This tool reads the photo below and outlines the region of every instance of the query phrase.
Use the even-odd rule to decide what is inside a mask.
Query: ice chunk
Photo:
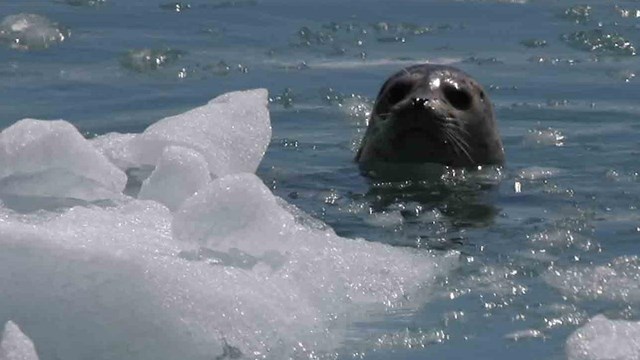
[[[180,206],[184,200],[192,196],[195,192],[206,184],[211,180],[206,160],[201,154],[194,150],[182,147],[174,146],[168,146],[164,151],[155,169],[151,174],[149,178],[144,181],[138,197],[141,199],[148,199],[155,200],[167,206],[169,209],[174,210]]]
[[[287,242],[298,229],[293,216],[278,205],[275,198],[261,180],[254,175],[246,173],[227,176],[214,181],[191,198],[186,200],[175,216],[173,227],[175,239],[196,242],[203,246],[224,251],[236,248],[253,255],[260,255],[269,250],[283,250],[293,245]],[[275,243],[269,239],[278,239]]]
[[[126,175],[95,150],[73,125],[62,120],[50,121],[23,119],[0,133],[0,195],[67,198],[79,199],[89,201],[119,196],[126,184]]]
[[[33,343],[30,338],[26,336],[16,324],[9,320],[5,325],[0,344],[0,360],[39,360]]]
[[[574,332],[567,341],[566,346],[566,350],[569,360],[619,360],[640,359],[640,322],[636,322],[619,320],[610,320],[602,315],[597,315],[591,319],[588,323]]]
[[[70,34],[68,30],[61,26],[40,15],[34,14],[23,14],[19,14],[6,16],[0,23],[0,42],[6,43],[13,48],[25,50],[46,48],[54,44],[62,42],[68,38]]]
[[[140,165],[139,160],[132,145],[133,140],[137,138],[138,134],[122,134],[113,132],[98,136],[90,140],[90,142],[95,148],[109,159],[109,160],[123,171],[132,168],[139,167]]]
[[[207,104],[182,114],[163,119],[147,128],[137,140],[140,164],[155,165],[165,146],[178,145],[194,149],[203,154],[207,160],[210,172],[216,176],[223,176],[228,174],[244,172],[255,172],[265,152],[271,138],[271,128],[268,107],[268,94],[265,88],[227,93],[212,100]]]
[[[175,216],[157,202],[132,199],[112,207],[75,207],[59,214],[41,213],[20,216],[0,210],[0,293],[12,295],[3,298],[0,318],[29,316],[31,331],[46,334],[38,344],[39,351],[66,359],[88,358],[97,359],[129,358],[134,354],[137,359],[209,359],[224,355],[272,359],[321,357],[332,352],[343,343],[348,325],[390,308],[423,306],[436,277],[444,274],[457,263],[457,253],[439,254],[358,240],[341,238],[324,226],[310,226],[299,221],[305,214],[275,198],[255,175],[241,174],[218,179],[189,199]],[[181,237],[179,242],[171,237],[174,232]],[[214,249],[199,248],[202,243]]]

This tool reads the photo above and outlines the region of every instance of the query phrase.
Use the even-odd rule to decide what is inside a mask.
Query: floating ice
[[[149,127],[141,136],[141,140],[145,146],[165,146],[169,144],[177,144],[196,149],[206,157],[209,164],[210,172],[218,176],[234,173],[245,172],[255,172],[265,152],[271,137],[271,130],[269,113],[267,108],[268,102],[268,94],[265,88],[224,94],[212,100],[206,105],[176,116],[163,119]],[[150,157],[158,157],[155,153]]]
[[[193,194],[211,180],[208,169],[207,162],[201,154],[191,149],[175,146],[170,146],[165,149],[154,170],[151,174],[149,178],[145,180],[139,193],[138,198],[155,200],[167,206],[169,209],[174,210],[179,207],[182,202]]]
[[[619,320],[610,320],[601,314],[594,317],[584,326],[575,331],[568,339],[566,345],[566,351],[569,360],[627,360],[640,358],[640,322],[636,322]]]
[[[69,37],[69,31],[51,21],[45,17],[35,14],[23,14],[19,14],[6,16],[0,23],[0,43],[6,43],[13,48],[25,50],[47,48],[56,43],[62,42]]]
[[[9,320],[5,325],[3,333],[0,342],[0,360],[39,360],[33,343],[21,330],[16,324]]]
[[[12,295],[1,300],[0,317],[28,317],[34,333],[46,334],[38,345],[40,351],[66,359],[89,358],[95,359],[135,357],[139,359],[211,359],[222,354],[273,359],[310,357],[333,352],[343,340],[348,323],[364,319],[365,313],[403,306],[421,306],[425,303],[424,292],[435,279],[456,263],[457,256],[435,256],[427,252],[341,238],[330,230],[309,226],[302,222],[306,215],[276,199],[257,177],[248,173],[216,179],[186,202],[174,218],[167,209],[156,202],[132,199],[112,207],[74,207],[61,214],[41,213],[20,216],[0,210],[0,293]]]
[[[597,266],[577,266],[566,269],[551,269],[544,274],[545,281],[566,295],[579,297],[607,299],[634,304],[640,303],[640,258],[636,256],[622,256],[613,260],[608,264]]]
[[[176,214],[173,226],[175,237],[180,240],[197,242],[203,246],[224,251],[235,248],[255,256],[263,255],[268,250],[286,251],[296,240],[292,237],[299,229],[292,215],[279,206],[270,191],[255,175],[245,174],[228,176],[213,182],[184,203],[182,208]],[[270,244],[269,239],[278,238],[276,242]]]
[[[108,198],[118,197],[126,183],[126,175],[113,165],[84,138],[73,125],[64,121],[46,121],[30,119],[24,119],[14,124],[0,133],[0,196],[15,196],[69,198],[91,201]]]
[[[137,134],[122,134],[113,132],[98,136],[90,140],[91,144],[100,152],[104,155],[114,164],[122,170],[138,167],[140,166],[138,157],[132,144],[133,140],[140,136]]]
[[[121,168],[146,166],[155,166],[165,147],[175,145],[192,149],[201,153],[207,161],[210,173],[215,176],[223,176],[228,174],[244,172],[255,172],[265,152],[271,137],[271,128],[268,107],[268,94],[264,88],[223,94],[205,105],[181,114],[163,119],[152,125],[141,134],[135,136],[131,135],[111,134],[94,139],[92,143]]]

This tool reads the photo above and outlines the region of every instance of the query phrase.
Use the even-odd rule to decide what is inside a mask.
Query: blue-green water
[[[593,316],[601,313],[613,319],[639,320],[640,234],[640,90],[638,50],[640,43],[640,1],[526,1],[514,3],[499,1],[376,1],[193,0],[176,3],[162,0],[50,1],[0,1],[0,16],[23,13],[39,14],[65,27],[71,36],[44,49],[15,49],[5,43],[0,49],[0,129],[26,117],[69,120],[89,137],[110,132],[139,132],[158,119],[191,109],[226,91],[263,87],[269,89],[273,138],[257,174],[278,195],[334,228],[338,235],[431,251],[459,250],[463,256],[459,267],[428,290],[436,295],[417,310],[394,313],[349,326],[349,335],[337,352],[340,358],[390,359],[427,358],[564,359],[567,336]],[[385,78],[405,65],[426,61],[451,64],[473,75],[488,91],[496,109],[507,157],[498,185],[479,189],[447,184],[438,189],[376,183],[362,177],[352,159],[365,127],[367,112]],[[155,59],[164,55],[159,64],[135,60],[145,48]],[[516,341],[520,330],[532,330]],[[40,353],[41,359],[54,359],[50,354]]]

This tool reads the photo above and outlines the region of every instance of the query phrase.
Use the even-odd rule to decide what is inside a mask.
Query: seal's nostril
[[[394,105],[398,103],[407,97],[407,96],[411,91],[413,87],[413,83],[407,79],[400,79],[394,83],[388,88],[387,93],[387,100],[389,105]]]
[[[472,98],[468,91],[464,89],[456,87],[450,84],[445,84],[442,88],[443,93],[447,101],[454,107],[459,110],[467,110],[471,108],[472,102]]]

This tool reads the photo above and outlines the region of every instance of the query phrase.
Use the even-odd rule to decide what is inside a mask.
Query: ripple
[[[20,13],[22,14],[10,15],[4,18],[0,24],[0,43],[5,43],[12,48],[23,50],[44,49],[61,42],[65,41],[70,35],[70,31],[67,29],[41,15]]]
[[[525,135],[524,140],[525,145],[532,146],[555,146],[559,147],[564,145],[565,137],[560,131],[552,128],[545,129],[532,129]]]
[[[175,62],[185,54],[183,51],[171,49],[140,49],[129,51],[121,60],[122,67],[139,72],[147,72],[156,70],[174,62]]]
[[[551,178],[557,176],[561,171],[561,169],[548,167],[542,167],[534,166],[523,169],[518,172],[518,177],[522,179],[529,180],[543,180]]]
[[[560,38],[570,46],[577,49],[603,55],[632,56],[636,55],[636,50],[632,43],[621,35],[614,33],[607,33],[601,29],[592,29],[594,30],[583,31],[579,31],[564,35]]]
[[[520,41],[520,44],[528,48],[538,48],[545,47],[548,45],[546,40],[538,39],[528,39]]]
[[[97,6],[105,4],[108,0],[65,0],[64,3],[71,6]]]
[[[577,5],[566,9],[562,14],[561,17],[579,24],[584,24],[590,20],[591,12],[592,8],[587,5]]]
[[[191,5],[188,3],[174,2],[170,2],[172,3],[167,3],[159,5],[160,9],[167,10],[177,12],[182,12],[186,10],[191,9]]]
[[[406,43],[417,37],[452,28],[452,25],[429,26],[404,22],[396,23],[385,21],[381,21],[373,24],[367,24],[355,22],[347,22],[343,23],[333,22],[323,24],[319,27],[304,26],[299,28],[291,45],[300,48],[308,48],[322,51],[326,54],[334,56],[355,55],[362,59],[367,58],[366,46],[371,43]]]

